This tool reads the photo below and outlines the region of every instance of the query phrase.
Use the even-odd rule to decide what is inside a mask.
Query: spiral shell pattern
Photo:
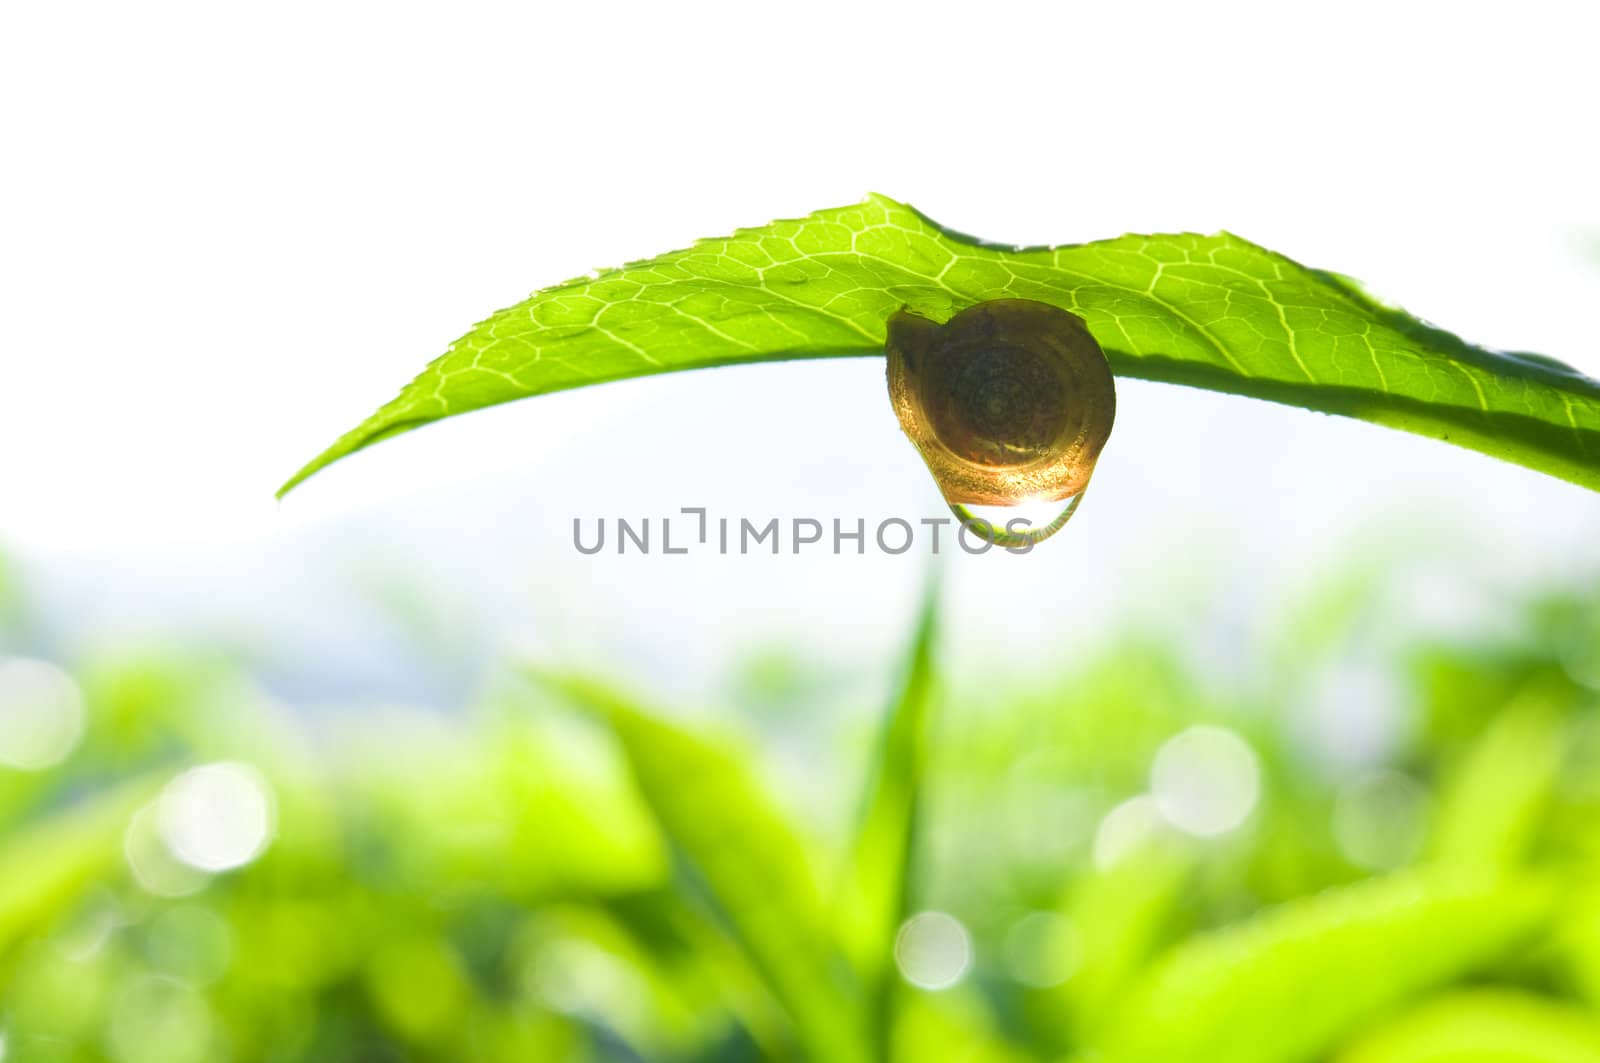
[[[1111,430],[1115,411],[1114,383],[1107,360],[1081,317],[1052,305],[1020,298],[983,301],[959,312],[941,325],[903,308],[887,321],[888,384],[891,401],[903,430],[920,451],[947,502],[963,517],[965,505],[1009,506],[1027,501],[1060,500],[1081,496]]]

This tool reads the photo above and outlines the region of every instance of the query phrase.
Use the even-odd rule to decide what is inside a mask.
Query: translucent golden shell
[[[1063,500],[1082,495],[1113,425],[1115,406],[1114,380],[1104,354],[1081,318],[1061,308],[1032,300],[1004,299],[981,302],[959,312],[942,325],[904,309],[895,313],[887,323],[888,384],[891,401],[903,430],[917,447],[947,501],[964,520],[966,505],[1010,506],[1029,501]]]

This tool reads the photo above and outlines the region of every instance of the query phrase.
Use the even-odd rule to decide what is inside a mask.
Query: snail
[[[891,402],[904,432],[917,447],[955,516],[972,531],[1002,547],[1037,543],[1057,531],[1076,510],[1114,422],[1115,392],[1109,364],[1082,317],[1049,304],[1023,298],[983,301],[958,312],[942,325],[904,308],[887,321],[887,377]],[[998,529],[966,508],[973,505],[1000,506],[1070,499],[1064,511],[1048,525],[1023,532]]]

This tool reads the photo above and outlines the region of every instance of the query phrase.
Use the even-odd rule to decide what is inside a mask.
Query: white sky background
[[[1478,343],[1547,353],[1600,374],[1599,55],[1580,6],[1131,4],[935,6],[452,5],[7,3],[0,22],[0,544],[48,574],[77,626],[103,633],[187,625],[327,649],[359,625],[361,586],[379,570],[413,576],[435,595],[434,622],[493,644],[628,666],[637,677],[700,683],[736,652],[783,639],[863,662],[902,638],[924,558],[580,558],[570,546],[571,516],[658,515],[688,504],[749,516],[940,516],[938,493],[889,413],[879,360],[765,366],[674,375],[531,400],[417,432],[335,466],[279,505],[271,493],[291,471],[382,402],[472,323],[544,285],[742,227],[886,192],[956,229],[1007,242],[1074,242],[1138,231],[1229,229],[1308,264],[1356,275],[1387,298]],[[976,660],[1008,624],[1010,651],[1025,654],[1126,616],[1158,616],[1177,595],[1290,588],[1381,547],[1441,559],[1413,606],[1444,615],[1529,576],[1566,580],[1595,571],[1600,496],[1478,455],[1366,425],[1202,392],[1123,382],[1117,427],[1085,506],[1065,532],[1027,558],[955,558],[950,585]]]

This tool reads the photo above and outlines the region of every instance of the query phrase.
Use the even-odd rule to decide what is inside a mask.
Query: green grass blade
[[[873,775],[840,896],[841,935],[866,984],[880,1056],[888,1044],[893,1023],[894,968],[893,951],[896,932],[908,913],[935,678],[933,655],[938,625],[938,588],[936,577],[929,585],[907,657],[898,693],[884,724],[878,746]]]
[[[1237,926],[1205,935],[1173,950],[1139,982],[1097,1043],[1096,1058],[1113,1063],[1310,1063],[1376,1016],[1412,996],[1471,972],[1527,938],[1547,917],[1553,898],[1541,882],[1432,872],[1370,880],[1283,905]]]
[[[779,222],[549,287],[485,320],[459,339],[396,397],[302,468],[279,491],[280,496],[327,465],[382,440],[448,416],[563,389],[663,372],[762,361],[882,354],[887,316],[903,306],[940,320],[978,301],[1004,297],[1037,298],[1083,316],[1119,375],[1205,388],[1355,417],[1467,447],[1600,489],[1600,384],[1546,358],[1481,349],[1376,300],[1342,275],[1311,269],[1230,234],[1131,235],[1078,245],[1018,248],[991,244],[945,229],[911,207],[874,195],[862,203]]]
[[[1454,993],[1431,1000],[1357,1040],[1335,1058],[1335,1063],[1600,1063],[1600,1026],[1592,1013],[1562,1003],[1511,990],[1484,989]]]
[[[1078,934],[1080,954],[1073,974],[1059,990],[1072,1036],[1079,1037],[1098,1028],[1138,972],[1161,945],[1165,934],[1171,934],[1186,891],[1194,878],[1194,859],[1174,845],[1148,845],[1104,870],[1092,871],[1075,884],[1064,910]]]
[[[87,887],[103,879],[122,858],[122,837],[136,808],[154,794],[158,784],[139,782],[87,798],[32,825],[18,829],[0,841],[0,955],[18,940],[47,927],[52,920],[70,907]]]
[[[588,681],[556,678],[549,681],[577,705],[601,719],[615,736],[640,790],[678,856],[684,878],[682,889],[702,892],[789,1015],[806,1056],[821,1063],[865,1061],[859,1004],[833,942],[820,892],[800,838],[768,798],[735,753],[641,711],[609,689]]]
[[[1432,841],[1432,856],[1444,862],[1489,868],[1514,865],[1527,856],[1536,831],[1557,785],[1568,741],[1566,722],[1560,698],[1570,701],[1571,694],[1559,694],[1537,685],[1515,698],[1474,742],[1442,786]]]

